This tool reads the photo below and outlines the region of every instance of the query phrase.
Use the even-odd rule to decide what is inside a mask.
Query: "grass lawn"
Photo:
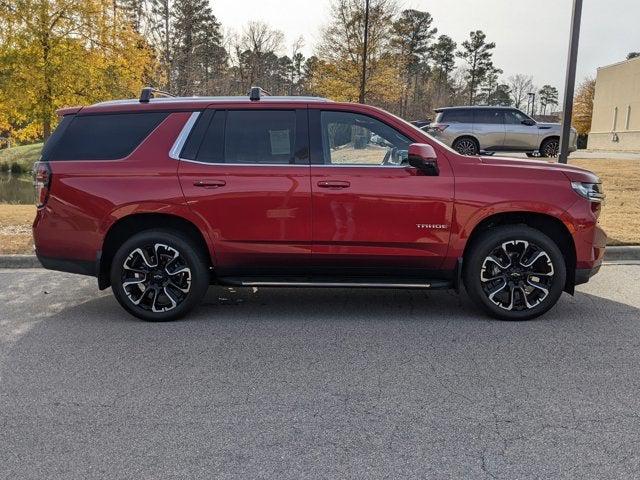
[[[0,171],[8,171],[11,169],[16,173],[28,173],[32,171],[33,164],[39,159],[43,144],[41,142],[36,144],[14,147],[0,150]]]
[[[627,160],[573,160],[571,164],[589,169],[600,175],[603,181],[607,199],[601,218],[602,225],[609,235],[611,245],[626,245],[635,244],[640,245],[640,161]],[[32,253],[31,227],[35,214],[35,207],[30,205],[18,205],[0,204],[0,254]]]
[[[34,205],[24,205],[0,204],[0,254],[24,254],[33,252],[33,244],[31,230],[31,226],[35,216],[36,209]]]

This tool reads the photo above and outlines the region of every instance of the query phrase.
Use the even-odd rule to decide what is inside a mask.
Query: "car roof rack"
[[[250,90],[249,95],[249,99],[252,101],[259,101],[263,95],[266,96],[271,96],[270,93],[261,88],[262,87],[252,86]]]
[[[140,103],[149,103],[150,99],[157,97],[155,96],[170,97],[175,97],[172,94],[152,87],[144,87],[141,92],[139,100]]]

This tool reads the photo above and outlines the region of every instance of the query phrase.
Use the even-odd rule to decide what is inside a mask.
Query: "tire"
[[[144,231],[134,235],[122,244],[113,258],[110,275],[113,294],[123,308],[136,317],[146,321],[159,322],[176,320],[184,316],[200,303],[209,286],[208,262],[204,252],[187,237],[177,231],[159,229]]]
[[[522,225],[499,226],[481,234],[470,246],[470,250],[464,259],[463,280],[468,294],[474,302],[492,316],[500,320],[515,321],[529,320],[541,316],[556,304],[563,292],[566,280],[566,267],[562,253],[554,241],[538,230]]]
[[[455,140],[452,146],[452,148],[462,155],[471,156],[477,156],[480,152],[480,148],[478,142],[474,138],[470,137],[462,137]]]
[[[559,139],[555,138],[551,138],[543,141],[540,148],[540,156],[547,158],[553,158],[558,157],[560,145]]]

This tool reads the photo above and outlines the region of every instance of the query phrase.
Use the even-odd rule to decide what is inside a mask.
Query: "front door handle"
[[[226,181],[222,180],[201,180],[193,183],[194,187],[211,188],[218,188],[223,187],[226,185]]]
[[[333,181],[321,180],[323,181],[318,181],[317,185],[321,188],[338,189],[350,188],[350,182],[346,181]]]

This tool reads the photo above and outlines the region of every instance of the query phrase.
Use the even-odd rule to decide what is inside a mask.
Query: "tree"
[[[359,88],[363,62],[364,40],[364,4],[359,0],[333,0],[331,22],[325,27],[318,49],[318,56],[321,61],[317,63],[314,77],[313,86],[318,93],[338,100],[355,101],[359,99]],[[397,8],[394,0],[371,0],[369,16],[369,31],[367,55],[367,66],[365,74],[365,100],[378,102],[383,105],[397,103],[401,95],[402,82],[400,69],[390,50],[391,29]]]
[[[457,46],[456,42],[447,35],[440,35],[437,41],[433,44],[430,52],[430,56],[433,67],[432,73],[435,85],[435,106],[439,107],[445,105],[451,95],[450,77],[455,68],[455,53]]]
[[[640,52],[631,52],[627,55],[626,59],[629,60],[639,57],[640,57]]]
[[[512,101],[510,93],[510,89],[508,85],[504,84],[498,84],[491,94],[488,96],[487,104],[493,106],[503,106],[507,107],[512,105]]]
[[[492,59],[493,55],[493,50],[496,46],[494,42],[486,43],[486,34],[480,30],[470,32],[470,39],[462,42],[462,50],[457,52],[457,56],[465,61],[467,65],[467,86],[469,97],[469,104],[474,104],[478,87],[486,80],[487,74],[495,70]]]
[[[558,106],[558,100],[559,94],[558,89],[550,85],[544,85],[539,92],[539,100],[543,115],[546,115],[546,111],[548,106]]]
[[[425,70],[431,42],[437,32],[437,28],[431,28],[433,19],[430,13],[409,9],[402,12],[397,20],[393,22],[391,46],[395,51],[402,66],[404,80],[403,93],[401,100],[400,111],[401,115],[406,115],[410,91],[412,91],[414,102],[417,96],[419,85],[419,77]]]
[[[68,105],[84,104],[106,99],[136,96],[154,69],[153,53],[149,45],[133,28],[128,18],[109,0],[24,0],[18,1],[0,0],[0,24],[12,26],[1,31],[0,66],[4,80],[1,93],[4,101],[0,105],[0,115],[10,126],[11,135],[20,140],[49,137],[56,119],[55,109]]]
[[[517,109],[521,109],[530,92],[536,91],[533,82],[533,77],[520,74],[508,78],[508,84],[510,88],[513,104]]]
[[[278,62],[278,53],[283,49],[284,34],[280,31],[272,28],[264,22],[250,21],[244,29],[240,37],[236,41],[234,47],[236,58],[239,80],[246,92],[253,85],[257,85],[271,91],[275,85],[278,89],[278,81],[272,77],[279,68],[274,64]]]
[[[498,89],[499,83],[499,75],[504,72],[500,69],[492,68],[486,75],[484,81],[480,87],[480,92],[478,96],[478,100],[482,103],[490,105],[495,105],[492,102],[496,101],[496,93]]]
[[[596,83],[595,79],[587,78],[579,86],[574,99],[574,106],[572,122],[579,135],[586,135],[590,132],[593,112],[593,105],[595,94],[595,89]]]
[[[176,66],[172,73],[175,79],[175,92],[182,95],[207,94],[207,80],[212,76],[219,76],[226,63],[226,52],[222,45],[222,36],[220,30],[220,25],[212,12],[207,0],[176,0],[173,6],[174,25],[173,40],[175,47],[172,63]]]

